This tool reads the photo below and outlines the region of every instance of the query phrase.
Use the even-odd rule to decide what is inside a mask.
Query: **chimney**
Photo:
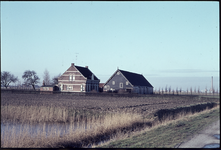
[[[85,66],[85,68],[88,68],[88,66]]]
[[[74,66],[74,63],[71,63],[71,66]]]
[[[41,85],[45,86],[45,83],[43,79],[43,84]]]

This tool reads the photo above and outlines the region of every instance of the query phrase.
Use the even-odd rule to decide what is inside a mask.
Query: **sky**
[[[109,2],[90,1],[78,2],[74,1],[58,2],[37,2],[19,2],[1,1],[1,71],[8,71],[16,76],[22,81],[21,77],[26,70],[34,70],[40,78],[42,84],[45,68],[49,71],[51,78],[61,73],[62,74],[74,63],[78,66],[89,66],[89,69],[99,78],[101,83],[105,83],[118,68],[123,70],[141,74],[156,88],[168,86],[186,88],[193,86],[204,88],[211,86],[212,75],[215,88],[219,88],[220,61],[219,46],[219,2],[214,1],[210,2],[205,1],[167,2],[146,2],[142,1],[138,2],[119,2],[115,1]]]

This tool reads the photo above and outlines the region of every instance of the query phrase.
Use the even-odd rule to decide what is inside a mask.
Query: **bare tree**
[[[163,92],[164,92],[162,87],[162,94],[163,96]]]
[[[178,87],[177,86],[176,90],[177,96],[179,92]]]
[[[190,92],[192,96],[192,87],[190,87]]]
[[[7,88],[11,82],[14,83],[17,81],[18,81],[18,77],[16,77],[12,74],[10,72],[4,71],[2,72],[1,73],[1,85],[2,85]]]
[[[205,89],[205,95],[207,95],[207,86]]]
[[[198,96],[200,93],[200,87],[198,85]]]
[[[181,96],[182,89],[181,87],[180,89],[179,92],[180,90],[180,94]]]
[[[154,95],[155,94],[157,94],[157,89],[155,88],[154,92],[155,91]]]
[[[196,95],[196,87],[194,87],[194,92]]]
[[[52,80],[52,84],[55,84],[53,85],[58,84],[58,79],[61,75],[61,73],[57,74],[59,75],[53,77]]]
[[[188,94],[188,87],[187,89],[187,96]]]
[[[26,81],[24,83],[27,85],[31,85],[35,91],[35,84],[39,83],[40,78],[38,77],[35,71],[26,70],[23,75],[22,78]]]
[[[169,90],[169,95],[171,91],[171,85],[168,90]]]
[[[50,77],[49,73],[47,69],[45,69],[43,78],[45,85],[49,85],[50,83]]]
[[[167,92],[167,86],[166,84],[165,91],[165,95]]]

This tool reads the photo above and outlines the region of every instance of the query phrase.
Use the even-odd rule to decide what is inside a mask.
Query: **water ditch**
[[[46,137],[53,133],[54,133],[60,137],[71,132],[73,132],[77,130],[84,130],[91,129],[93,125],[70,123],[34,123],[36,124],[28,123],[21,123],[3,122],[5,123],[1,123],[1,137],[4,138],[5,134],[9,134],[5,132],[9,132],[8,131],[15,137],[18,138],[20,134],[25,133],[27,133],[29,137],[34,137],[38,135],[43,133]],[[11,138],[13,137],[11,136],[10,136]],[[9,138],[8,140],[10,140]]]
[[[64,123],[32,123],[22,123],[18,122],[14,123],[10,122],[3,122],[5,123],[1,123],[1,141],[10,140],[13,138],[20,138],[24,134],[28,136],[30,138],[35,138],[39,136],[43,136],[47,137],[51,135],[55,135],[57,137],[61,137],[66,135],[70,133],[74,134],[76,130],[89,131],[93,130],[94,124],[86,125],[88,124]],[[97,135],[97,136],[93,138],[96,140],[93,140],[96,145],[100,145],[107,142],[111,139],[111,135],[108,133],[103,135]],[[134,131],[136,129],[140,129],[144,128],[144,124],[138,124],[140,125],[134,124],[130,127],[124,127],[122,131],[126,132],[130,130],[130,131]],[[72,145],[74,147],[82,147],[82,145],[78,143],[74,143],[66,146],[68,147]],[[87,145],[86,148],[91,148],[92,146],[91,144],[86,144],[87,142],[87,138],[83,145]],[[145,124],[146,126],[150,126],[150,122],[146,123]],[[115,130],[117,131],[113,130],[113,134],[117,132],[118,129]]]

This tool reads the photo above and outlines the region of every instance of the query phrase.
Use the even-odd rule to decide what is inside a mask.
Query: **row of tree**
[[[35,91],[35,85],[39,83],[40,83],[40,79],[35,71],[27,70],[23,73],[22,77],[24,80],[24,85],[28,86],[32,86]],[[7,89],[8,86],[12,83],[16,83],[19,79],[9,72],[5,71],[4,71],[2,72],[1,73],[1,86],[3,86]],[[46,69],[44,73],[43,79],[45,84],[46,85],[53,85],[58,84],[58,78],[59,78],[61,74],[58,75],[53,77],[52,80],[50,80],[50,76],[48,70]]]
[[[158,92],[156,88],[155,93],[159,93],[164,94],[164,93],[166,94],[170,93],[168,94],[173,93],[171,94],[177,93],[175,94],[181,93],[183,92],[181,87],[180,89],[176,88],[175,90],[170,87],[172,86],[168,87],[166,86],[164,90],[164,88],[160,89],[162,88],[159,88]],[[199,93],[197,94],[201,93],[199,86],[197,90],[195,86],[194,90],[191,86],[189,89],[187,88],[188,89],[184,92],[188,94],[188,93],[190,94],[195,93]],[[218,87],[216,91],[213,87],[209,90],[206,88],[208,87],[206,87],[204,92],[207,93],[209,91],[211,91],[214,95],[214,93],[218,93]]]

